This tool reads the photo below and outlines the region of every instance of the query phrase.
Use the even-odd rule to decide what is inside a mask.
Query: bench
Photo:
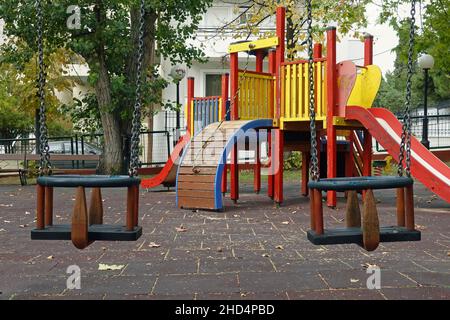
[[[31,171],[28,168],[28,161],[39,161],[41,156],[34,154],[0,154],[0,161],[23,161],[23,168],[11,169],[0,169],[0,178],[4,177],[19,176],[21,185],[27,185],[27,174]],[[50,162],[53,161],[98,161],[101,157],[98,155],[72,155],[50,154]],[[53,174],[59,175],[62,174],[69,174],[88,175],[95,174],[95,169],[60,169],[56,168],[52,170]]]
[[[0,178],[8,177],[12,177],[19,176],[20,182],[22,186],[26,185],[27,183],[27,175],[28,171],[27,169],[23,169],[20,168],[16,169],[0,169]]]

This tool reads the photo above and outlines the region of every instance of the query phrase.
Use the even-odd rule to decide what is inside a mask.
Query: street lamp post
[[[432,68],[434,64],[434,60],[432,56],[428,54],[423,54],[418,58],[418,63],[420,67],[424,72],[424,105],[423,109],[424,113],[422,128],[422,137],[421,142],[428,150],[430,147],[430,143],[428,137],[428,112],[427,108],[428,82],[429,75],[428,72]]]
[[[178,141],[180,137],[180,127],[181,129],[180,120],[180,96],[179,89],[180,81],[184,78],[186,71],[180,66],[173,66],[170,72],[170,75],[176,85],[176,106],[177,104],[176,113],[176,133],[174,141],[175,145]]]

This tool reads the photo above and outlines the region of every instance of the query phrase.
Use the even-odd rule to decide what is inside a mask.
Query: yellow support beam
[[[229,47],[228,52],[230,53],[243,52],[249,51],[266,48],[274,47],[278,45],[279,41],[278,37],[270,37],[272,38],[268,38],[251,41],[239,43],[231,44]]]
[[[345,118],[343,117],[334,116],[333,119],[333,125],[343,127],[360,127],[362,126],[360,122],[352,120],[345,120]]]

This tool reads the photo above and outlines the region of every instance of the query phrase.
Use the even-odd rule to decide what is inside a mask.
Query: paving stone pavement
[[[308,242],[305,235],[309,225],[308,200],[299,195],[298,185],[292,184],[285,185],[286,201],[281,208],[275,207],[263,189],[260,195],[252,193],[250,184],[243,184],[240,201],[236,205],[227,199],[225,212],[189,211],[175,208],[175,192],[140,192],[140,223],[143,227],[143,236],[136,242],[96,242],[83,251],[78,250],[68,241],[30,241],[30,230],[34,227],[35,187],[0,186],[0,299],[249,299],[450,299],[450,205],[435,197],[418,182],[415,189],[416,227],[422,231],[422,241],[410,243],[384,243],[374,252],[369,253],[355,245],[315,246]],[[121,190],[104,189],[105,224],[124,221],[125,204],[125,192]],[[74,200],[72,189],[57,189],[55,193],[55,223],[69,222]],[[395,224],[395,191],[375,191],[382,225]],[[338,209],[325,208],[325,225],[331,227],[343,224],[345,200],[339,197]],[[368,265],[375,265],[381,267],[381,290],[369,290],[366,285]],[[67,267],[75,264],[81,268],[81,289],[67,290]],[[123,266],[118,270],[98,271],[99,263]],[[187,229],[182,233],[175,229],[183,225]]]

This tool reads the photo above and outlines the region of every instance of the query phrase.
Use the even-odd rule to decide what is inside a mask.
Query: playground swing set
[[[51,176],[46,140],[45,109],[43,90],[45,84],[42,43],[42,8],[37,0],[39,59],[39,90],[41,117],[41,175],[37,181],[37,227],[31,233],[32,239],[51,240],[71,240],[77,248],[82,249],[96,240],[132,241],[141,237],[142,230],[138,223],[138,205],[139,183],[146,189],[162,184],[176,186],[178,207],[189,209],[224,210],[223,198],[228,186],[228,170],[230,174],[230,198],[236,202],[239,197],[239,186],[238,140],[255,138],[255,191],[260,192],[261,178],[260,146],[263,139],[267,139],[269,159],[268,194],[277,204],[283,203],[283,151],[288,148],[301,150],[303,155],[302,194],[310,197],[311,228],[308,232],[308,240],[317,245],[356,243],[369,251],[375,250],[380,242],[420,241],[420,232],[415,229],[411,164],[413,160],[419,180],[421,166],[432,166],[437,162],[427,153],[418,159],[428,159],[425,164],[411,156],[411,145],[422,152],[411,135],[410,108],[414,19],[415,0],[411,0],[411,27],[409,47],[406,101],[403,127],[397,121],[389,127],[396,137],[379,136],[380,141],[399,162],[398,176],[371,177],[372,134],[388,131],[380,123],[387,122],[386,109],[371,108],[381,82],[381,73],[378,67],[372,64],[372,36],[365,36],[364,66],[357,66],[351,61],[336,62],[336,28],[328,28],[326,32],[327,46],[326,57],[322,56],[322,44],[313,44],[311,0],[307,0],[308,28],[308,60],[285,61],[285,7],[278,7],[276,13],[276,37],[236,43],[229,46],[230,62],[230,73],[222,76],[222,96],[194,98],[194,78],[188,78],[187,134],[181,138],[163,169],[156,177],[141,180],[137,177],[139,132],[141,97],[141,73],[144,0],[141,0],[141,17],[137,84],[129,176]],[[128,187],[126,225],[102,225],[103,216],[101,188]],[[58,226],[52,224],[52,200],[54,187],[72,187],[77,189],[72,225]],[[397,226],[380,227],[373,193],[374,189],[397,189]],[[338,229],[324,229],[322,191],[327,191],[327,206],[336,206],[336,192],[347,192],[346,227]],[[448,182],[450,175],[446,166],[437,168],[445,179],[434,179],[426,185],[450,202]],[[248,71],[248,57],[244,70],[238,68],[238,56],[240,52],[256,55],[256,71]],[[341,177],[337,177],[337,153],[340,145],[344,145],[345,166]],[[92,188],[91,204],[88,212],[85,197],[85,188]],[[361,190],[364,203],[361,217],[357,194]],[[320,163],[326,160],[326,179],[320,175]],[[268,72],[263,72],[263,61],[268,56]],[[325,141],[326,159],[321,159],[320,153]],[[337,135],[345,137],[344,144],[338,142]]]

